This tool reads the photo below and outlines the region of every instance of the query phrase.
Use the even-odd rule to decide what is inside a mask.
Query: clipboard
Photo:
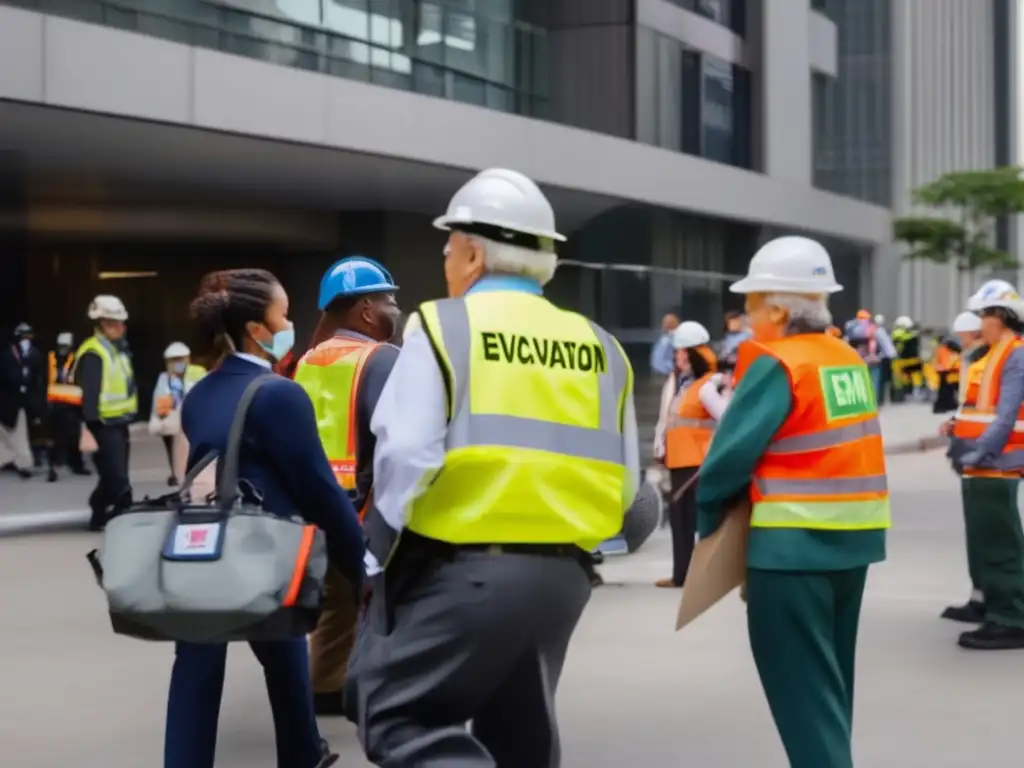
[[[746,578],[751,507],[749,499],[743,499],[728,511],[718,529],[710,536],[697,542],[688,570],[676,622],[676,632],[693,621],[735,589],[743,585]]]

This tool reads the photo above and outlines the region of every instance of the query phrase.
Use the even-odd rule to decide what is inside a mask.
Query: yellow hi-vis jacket
[[[362,371],[366,363],[380,345],[376,342],[339,335],[327,340],[308,352],[298,363],[293,379],[303,387],[313,403],[319,436],[335,476],[341,487],[354,494],[356,489],[357,429],[356,419],[357,393]]]
[[[587,551],[621,530],[624,512],[622,498],[626,472],[622,431],[625,406],[632,391],[633,371],[622,349],[610,334],[581,315],[559,309],[541,296],[515,292],[491,292],[425,303],[418,308],[423,327],[437,355],[448,392],[448,425],[445,463],[428,489],[411,504],[407,527],[417,534],[455,544],[486,543],[534,543],[575,544]]]
[[[99,416],[102,421],[117,419],[128,416],[135,416],[138,410],[137,391],[133,391],[132,386],[134,379],[133,367],[130,357],[123,352],[116,350],[110,342],[95,335],[81,344],[76,354],[76,367],[84,354],[91,352],[97,354],[103,362],[103,371],[99,407]]]

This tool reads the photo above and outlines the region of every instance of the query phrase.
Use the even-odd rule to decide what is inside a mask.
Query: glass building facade
[[[636,139],[641,142],[702,157],[743,168],[750,168],[752,164],[751,108],[751,72],[710,54],[692,49],[671,37],[641,26],[637,31],[637,48]]]
[[[746,0],[668,0],[673,4],[698,14],[715,22],[727,27],[740,36],[746,35]]]
[[[812,74],[812,126],[813,182],[816,187],[883,206],[890,206],[893,192],[892,156],[891,59],[892,11],[891,0],[817,0],[812,6],[825,13],[837,24],[838,62],[838,77],[831,78],[816,72]]]

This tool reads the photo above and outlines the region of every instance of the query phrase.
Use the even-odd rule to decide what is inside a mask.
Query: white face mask
[[[31,347],[31,341],[28,339],[20,339],[19,344],[20,348],[23,354],[27,354]]]

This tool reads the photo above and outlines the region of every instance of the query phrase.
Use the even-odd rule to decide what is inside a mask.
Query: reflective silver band
[[[705,419],[687,418],[676,416],[670,416],[668,427],[671,428],[681,427],[697,429],[704,429],[714,431],[718,424],[712,419]]]
[[[873,418],[869,420],[824,431],[783,438],[771,444],[765,455],[779,455],[806,452],[833,447],[863,438],[882,434],[878,418]]]
[[[807,480],[755,478],[757,489],[761,496],[825,496],[874,492],[884,492],[888,490],[886,474],[863,477],[820,479]]]
[[[559,424],[545,420],[493,414],[472,414],[468,389],[472,343],[468,310],[464,299],[446,299],[435,302],[443,346],[452,367],[452,414],[446,441],[448,449],[472,446],[491,445],[542,450],[560,454],[623,464],[625,459],[620,420],[619,400],[627,383],[628,374],[625,361],[611,336],[591,322],[591,327],[603,347],[608,366],[606,374],[598,374],[600,426],[594,429]]]

